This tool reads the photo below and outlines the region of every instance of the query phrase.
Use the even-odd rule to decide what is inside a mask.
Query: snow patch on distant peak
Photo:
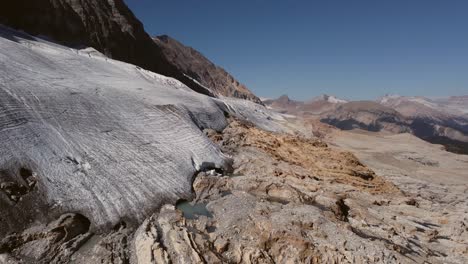
[[[341,99],[340,99],[334,96],[328,96],[327,101],[331,103],[346,103],[349,101]]]
[[[378,100],[377,100],[380,104],[397,106],[396,105],[404,104],[406,102],[416,103],[433,109],[437,109],[439,108],[438,104],[434,102],[427,98],[418,96],[410,96],[390,95],[386,95]]]
[[[380,102],[378,103],[384,104],[389,102],[389,101],[397,99],[402,98],[402,96],[395,94],[387,94],[376,101]]]
[[[259,99],[263,102],[273,100],[273,98],[267,97],[259,97]]]
[[[418,103],[428,107],[436,109],[440,107],[435,103],[432,102],[428,99],[420,97],[408,97],[407,100],[409,101]]]
[[[325,94],[321,94],[323,95],[317,97],[314,99],[311,100],[314,101],[324,101],[335,104],[342,103],[347,103],[348,101],[343,99],[337,98],[337,97]]]
[[[98,57],[107,59],[107,56],[106,56],[94,48],[90,47],[87,47],[77,50],[78,53],[84,55],[86,55],[90,57]]]

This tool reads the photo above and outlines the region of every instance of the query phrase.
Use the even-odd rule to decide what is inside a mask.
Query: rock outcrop
[[[217,95],[237,97],[254,101],[258,103],[261,102],[251,92],[223,70],[216,67],[207,76],[202,67],[181,67],[185,61],[175,60],[169,55],[172,51],[168,46],[156,45],[152,38],[146,33],[142,24],[134,15],[122,0],[16,0],[0,2],[0,23],[35,35],[46,36],[58,42],[75,48],[80,47],[92,47],[111,58],[133,64],[154,72],[178,79],[193,90],[206,95],[214,96],[211,90],[215,91]],[[192,62],[196,60],[205,67],[213,64],[202,56],[191,57]]]

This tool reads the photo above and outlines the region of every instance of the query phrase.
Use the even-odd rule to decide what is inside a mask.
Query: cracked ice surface
[[[12,181],[23,184],[18,172],[23,167],[34,172],[37,183],[34,191],[23,197],[16,203],[9,200],[0,189],[0,207],[2,214],[0,221],[0,235],[25,226],[27,222],[47,220],[65,212],[78,212],[88,217],[98,230],[111,227],[122,220],[133,222],[141,221],[150,212],[166,202],[174,202],[177,198],[190,196],[192,178],[197,169],[207,166],[222,168],[229,166],[230,160],[201,132],[200,128],[223,129],[227,124],[223,111],[257,122],[265,129],[279,130],[278,118],[263,107],[242,100],[216,99],[195,93],[178,81],[142,69],[133,65],[109,59],[91,49],[78,51],[23,34],[0,26],[0,182]]]

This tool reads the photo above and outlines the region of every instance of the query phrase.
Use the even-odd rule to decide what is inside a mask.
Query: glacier
[[[68,212],[80,213],[90,219],[94,231],[102,231],[111,228],[121,222],[137,224],[163,204],[190,198],[193,178],[199,170],[213,169],[230,170],[231,159],[206,137],[202,130],[208,128],[221,132],[228,123],[226,116],[232,115],[256,124],[267,131],[283,131],[282,117],[257,104],[245,100],[228,98],[213,98],[194,92],[177,80],[160,75],[130,64],[110,59],[91,48],[76,50],[53,42],[0,26],[0,184],[0,235],[25,228],[35,222],[46,222]]]

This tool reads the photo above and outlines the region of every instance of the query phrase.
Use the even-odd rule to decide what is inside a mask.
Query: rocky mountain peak
[[[278,97],[277,101],[280,102],[284,102],[286,103],[291,101],[291,100],[288,95],[284,94],[285,95],[280,95],[282,96]]]

